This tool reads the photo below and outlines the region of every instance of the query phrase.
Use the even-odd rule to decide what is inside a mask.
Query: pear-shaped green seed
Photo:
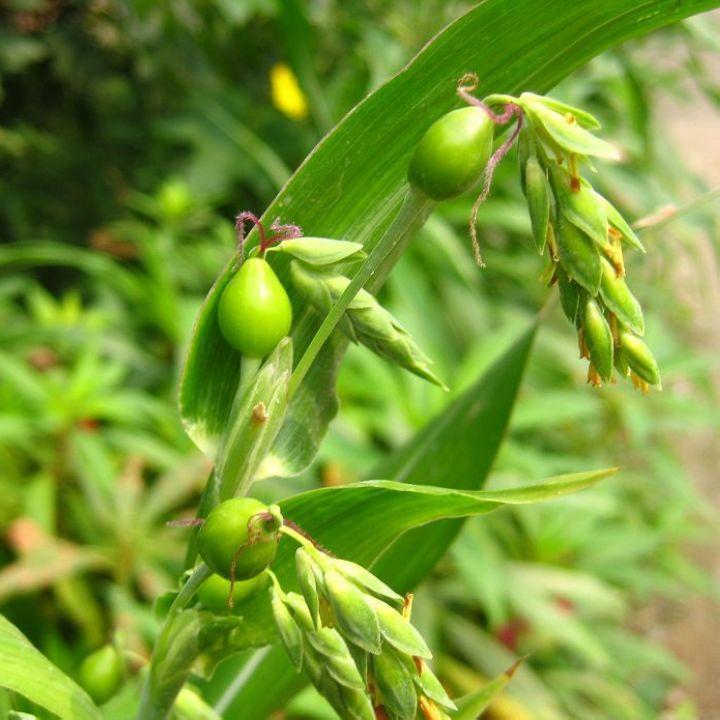
[[[78,679],[80,684],[97,704],[103,704],[116,693],[122,682],[125,669],[123,658],[113,645],[107,644],[86,657],[79,668]]]
[[[272,563],[275,557],[279,536],[278,529],[282,521],[279,510],[275,511],[254,498],[241,497],[229,499],[214,508],[209,514],[199,531],[197,542],[200,555],[213,572],[227,579],[246,580],[259,574]]]
[[[408,177],[409,183],[434,200],[445,200],[462,194],[478,182],[484,173],[492,148],[494,125],[484,111],[476,107],[466,107],[448,113],[440,118],[430,127],[417,146],[409,166]]]
[[[204,609],[217,613],[230,611],[229,601],[232,594],[233,612],[237,612],[237,605],[267,585],[268,579],[267,573],[261,573],[254,577],[243,581],[236,581],[234,584],[214,573],[201,584],[197,591],[197,598]]]
[[[226,341],[244,356],[254,358],[262,358],[268,355],[282,338],[288,334],[292,320],[292,306],[285,290],[273,270],[264,258],[248,258],[225,288],[218,305],[218,317],[221,331]]]

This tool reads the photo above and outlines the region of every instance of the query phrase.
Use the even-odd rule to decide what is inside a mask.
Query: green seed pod
[[[198,600],[203,608],[212,612],[219,613],[231,610],[230,605],[231,585],[232,587],[232,611],[237,612],[237,606],[243,601],[268,585],[269,577],[265,572],[245,581],[238,581],[233,584],[227,580],[216,574],[212,575],[200,585],[197,591]]]
[[[660,387],[661,385],[661,379],[658,364],[648,346],[639,338],[627,331],[623,330],[620,333],[620,344],[625,358],[630,368],[636,375],[649,384]]]
[[[365,651],[352,644],[348,644],[348,648],[353,658],[355,665],[364,681],[367,686],[367,683],[369,660],[370,655]]]
[[[534,95],[523,93],[519,99],[519,103],[530,117],[534,127],[541,131],[550,142],[567,153],[589,156],[594,156],[611,159],[619,159],[619,152],[615,147],[593,135],[584,128],[573,113],[560,113],[548,107]]]
[[[244,356],[254,358],[263,358],[271,352],[282,338],[288,334],[292,321],[292,308],[287,294],[272,268],[263,258],[256,257],[247,259],[224,289],[218,305],[218,318],[221,331],[226,341]]]
[[[602,272],[599,249],[588,235],[578,229],[571,223],[564,219],[559,224],[557,242],[560,262],[567,275],[587,290],[593,297],[598,294],[600,285]]]
[[[200,529],[197,542],[200,555],[212,571],[227,579],[244,580],[256,576],[268,567],[275,557],[282,517],[277,506],[267,506],[257,500],[250,498],[233,498],[218,505],[211,511]]]
[[[392,649],[387,648],[379,655],[372,657],[373,676],[382,697],[382,703],[392,720],[414,720],[418,707],[418,697],[413,677],[407,666]]]
[[[579,108],[572,106],[550,97],[537,95],[526,91],[522,96],[523,99],[532,101],[543,105],[554,111],[563,115],[571,114],[581,127],[588,129],[599,129],[601,126],[597,119],[589,113]]]
[[[573,189],[571,185],[571,177],[567,170],[553,163],[553,184],[561,212],[567,220],[588,236],[601,248],[609,247],[608,234],[608,223],[604,205],[599,200],[587,182],[581,180],[578,189]]]
[[[630,291],[624,278],[618,276],[612,264],[603,257],[601,261],[602,269],[602,276],[600,290],[601,297],[606,306],[615,314],[620,321],[637,335],[643,336],[644,332],[644,320],[641,305]]]
[[[335,570],[330,570],[324,574],[325,586],[330,604],[334,613],[338,627],[343,636],[356,645],[370,653],[380,653],[381,642],[380,627],[375,610],[368,601],[369,597]]]
[[[368,598],[377,616],[382,636],[388,643],[398,650],[409,655],[426,658],[431,658],[432,654],[419,631],[399,612],[382,601],[375,598]]]
[[[274,620],[283,645],[292,664],[299,673],[302,669],[303,663],[304,645],[302,632],[294,620],[292,614],[286,606],[277,589],[273,586],[271,589],[271,606]]]
[[[311,632],[315,630],[315,626],[306,603],[303,597],[297,593],[289,592],[284,598],[287,605],[300,628],[305,632]]]
[[[630,374],[630,369],[622,347],[615,346],[614,363],[615,368],[621,377],[628,377]]]
[[[345,687],[365,690],[365,682],[358,669],[347,645],[337,630],[330,628],[321,628],[321,629],[307,634],[308,641],[323,658],[326,672],[330,674],[336,682]]]
[[[636,234],[620,213],[606,198],[595,192],[599,202],[603,204],[609,223],[621,234],[622,238],[627,244],[643,253],[647,252]]]
[[[325,661],[310,645],[305,648],[305,670],[308,676],[318,691],[330,704],[340,717],[350,720],[376,720],[371,701],[367,693],[363,690],[346,687],[338,683],[325,669]]]
[[[314,568],[315,564],[305,548],[299,547],[295,553],[296,574],[301,590],[314,623],[316,627],[320,627],[320,602],[318,593]]]
[[[443,384],[430,369],[431,362],[394,317],[380,305],[373,295],[361,289],[350,304],[342,320],[337,327],[354,342],[360,342],[374,352],[413,373],[443,388]],[[293,281],[298,291],[304,295],[320,314],[326,315],[350,283],[349,279],[344,276],[315,272],[297,262],[292,262],[291,269]]]
[[[453,711],[458,709],[447,693],[443,686],[426,663],[422,663],[421,671],[415,674],[414,678],[415,682],[422,694],[448,710]]]
[[[346,717],[350,720],[376,720],[376,716],[370,698],[366,692],[341,686],[341,692],[345,713],[341,713],[341,717]]]
[[[342,686],[335,681],[325,670],[325,666],[324,659],[315,652],[311,646],[305,647],[304,658],[304,665],[305,671],[311,681],[318,691],[330,704],[341,717],[347,716],[342,690]]]
[[[578,311],[583,291],[578,284],[571,280],[560,266],[556,266],[556,270],[558,282],[558,287],[561,306],[565,315],[571,323],[576,324]]]
[[[598,374],[604,382],[609,383],[612,378],[614,344],[611,330],[598,303],[589,298],[584,309],[582,326],[585,340],[590,354],[590,358]]]
[[[375,596],[395,602],[401,602],[403,598],[382,581],[377,578],[374,574],[362,566],[352,562],[338,558],[328,558],[328,560],[334,568],[352,582],[361,588],[368,591]]]
[[[546,174],[535,155],[531,155],[528,159],[525,168],[525,194],[527,199],[533,235],[538,252],[542,255],[546,244],[550,211],[550,188]]]
[[[432,199],[439,201],[455,197],[467,191],[479,181],[485,169],[492,150],[494,126],[484,111],[476,107],[466,107],[448,113],[432,124],[417,146],[409,165],[408,182]]]
[[[268,252],[282,252],[290,255],[312,266],[327,266],[350,260],[355,261],[365,258],[366,254],[361,243],[326,238],[308,237],[302,237],[284,240],[268,250]]]
[[[109,644],[104,646],[85,657],[80,666],[78,673],[78,679],[79,683],[91,697],[96,704],[100,705],[106,702],[116,693],[123,681],[125,670],[125,664],[121,655],[113,645]]]

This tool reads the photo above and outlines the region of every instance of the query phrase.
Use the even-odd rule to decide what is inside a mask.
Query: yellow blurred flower
[[[271,68],[270,77],[271,94],[273,105],[285,115],[294,120],[302,120],[308,116],[308,107],[306,99],[292,70],[285,63],[277,63]]]

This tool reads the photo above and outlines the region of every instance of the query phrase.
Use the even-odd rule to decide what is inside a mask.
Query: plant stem
[[[288,395],[292,398],[325,343],[332,333],[348,307],[357,294],[380,269],[386,261],[394,262],[404,249],[407,243],[419,228],[423,225],[435,203],[421,193],[410,189],[406,195],[396,216],[351,282],[324,319],[297,365],[290,379]]]
[[[279,530],[279,532],[291,538],[297,542],[302,546],[306,548],[315,550],[314,544],[307,538],[292,528],[287,525],[282,525]]]
[[[255,379],[262,362],[260,358],[252,358],[243,356],[241,362],[241,368],[240,379],[234,401],[233,406],[233,410],[241,404],[244,396],[251,384]],[[231,417],[235,414],[231,410]]]
[[[162,669],[165,659],[171,652],[178,656],[182,656],[173,645],[180,635],[176,632],[175,621],[194,595],[201,583],[212,574],[209,568],[203,563],[195,569],[174,600],[169,609],[156,643],[149,670],[144,682],[141,700],[136,720],[160,720],[168,716],[176,696],[184,682],[173,682],[174,678],[165,678]],[[178,668],[173,664],[173,674],[178,673]],[[192,662],[192,652],[187,655]]]

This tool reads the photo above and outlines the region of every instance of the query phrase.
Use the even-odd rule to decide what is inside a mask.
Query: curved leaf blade
[[[17,693],[49,711],[63,720],[100,720],[101,714],[87,694],[80,687],[40,653],[18,629],[0,614],[0,686]]]

